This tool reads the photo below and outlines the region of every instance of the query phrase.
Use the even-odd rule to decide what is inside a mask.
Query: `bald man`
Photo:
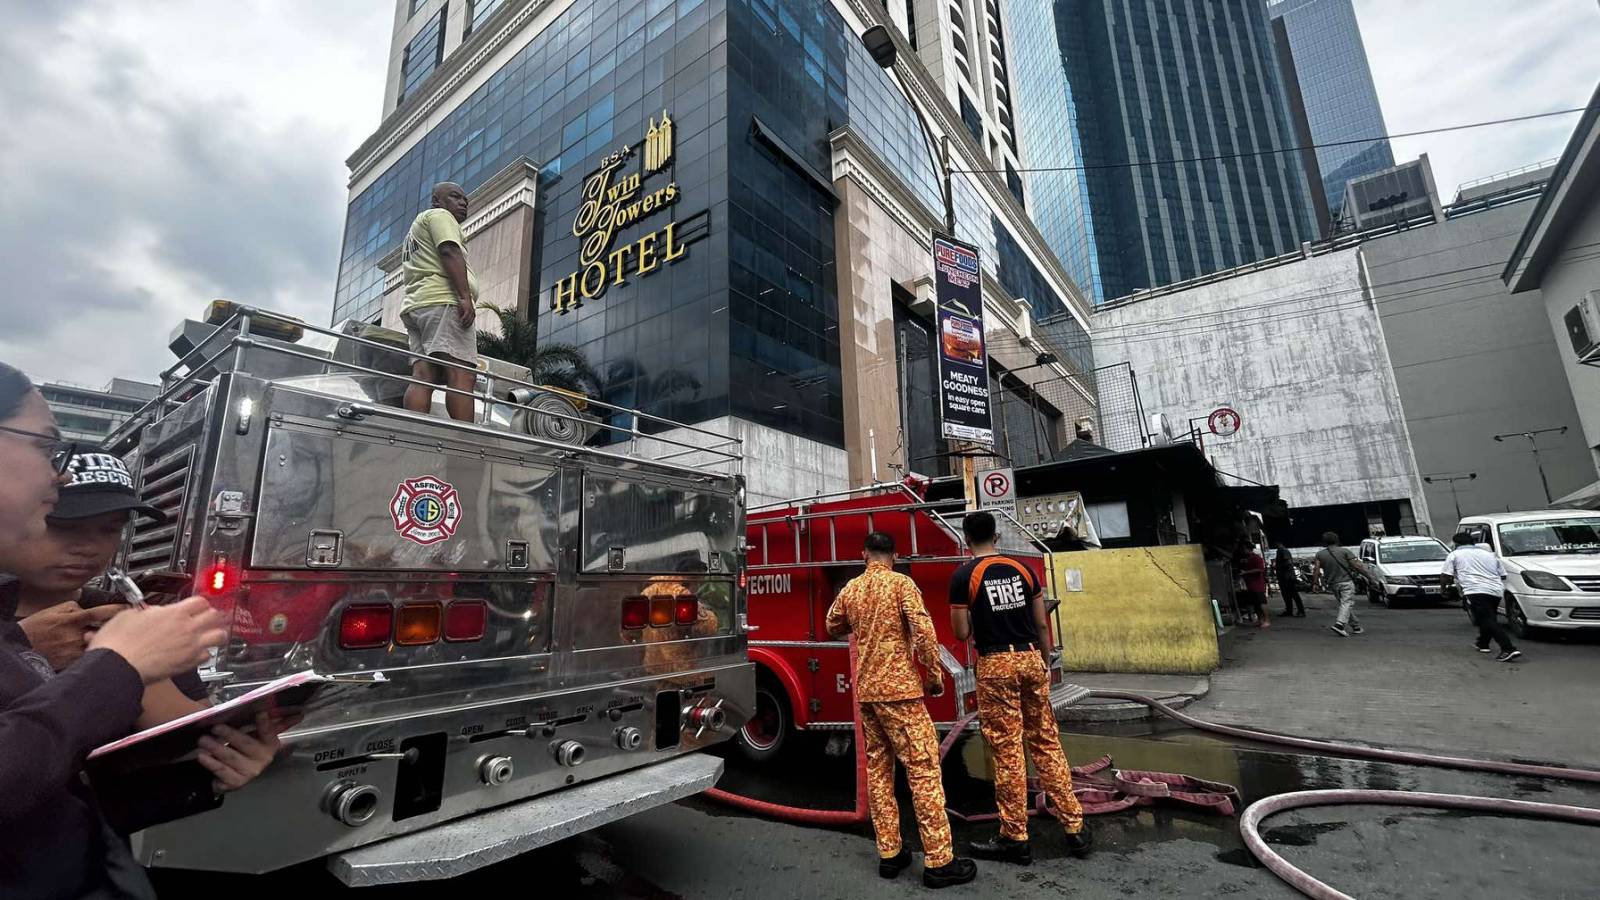
[[[431,207],[416,216],[401,250],[405,292],[401,317],[406,329],[411,352],[471,367],[463,368],[414,359],[411,373],[418,381],[450,387],[444,404],[452,420],[473,421],[473,398],[468,394],[474,387],[477,357],[475,325],[478,285],[467,260],[461,225],[468,213],[468,198],[460,185],[446,182],[434,186]],[[434,389],[421,384],[411,384],[406,391],[403,404],[407,410],[424,413],[431,411]]]

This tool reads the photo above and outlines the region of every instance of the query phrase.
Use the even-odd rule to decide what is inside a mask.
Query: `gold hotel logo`
[[[580,241],[579,268],[551,286],[551,309],[563,314],[603,295],[609,287],[625,284],[629,275],[644,276],[687,255],[686,246],[678,242],[676,220],[619,247],[614,247],[618,232],[673,205],[681,195],[675,180],[647,192],[645,183],[664,173],[674,157],[674,123],[664,110],[659,122],[652,116],[643,141],[609,154],[584,181],[581,204],[573,220],[572,233]],[[626,163],[637,156],[642,156],[638,170],[624,173]]]

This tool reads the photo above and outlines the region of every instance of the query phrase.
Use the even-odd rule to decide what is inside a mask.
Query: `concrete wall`
[[[742,440],[743,472],[746,478],[747,507],[752,508],[791,499],[845,490],[849,485],[845,450],[734,417],[721,417],[697,424],[698,429]],[[726,459],[717,454],[688,452],[682,447],[645,437],[623,450],[652,459],[667,457],[674,463],[708,471],[728,472]],[[720,442],[711,436],[697,431],[673,430],[663,435],[669,439],[696,447],[712,447]]]
[[[1530,199],[1372,241],[1360,246],[1404,409],[1418,468],[1423,475],[1478,472],[1477,480],[1456,483],[1463,514],[1545,507],[1547,501],[1526,438],[1494,442],[1494,434],[1570,426],[1568,435],[1542,434],[1537,439],[1554,498],[1593,482],[1596,473],[1579,426],[1579,414],[1563,370],[1563,359],[1573,366],[1571,347],[1557,347],[1539,291],[1510,295],[1501,279],[1501,270],[1536,203]],[[1458,519],[1449,486],[1442,483],[1426,487],[1435,535],[1450,535]],[[1596,393],[1589,396],[1596,425],[1600,425],[1600,370],[1592,370]],[[1589,287],[1600,286],[1600,264],[1591,263]],[[1590,237],[1578,242],[1600,240],[1600,223]]]
[[[1558,253],[1543,274],[1541,293],[1555,341],[1555,356],[1569,384],[1581,428],[1583,444],[1591,449],[1589,479],[1594,480],[1596,467],[1600,467],[1600,367],[1579,364],[1567,335],[1563,319],[1569,309],[1590,291],[1598,292],[1591,307],[1600,325],[1600,251],[1600,195],[1590,198],[1587,215],[1570,229]],[[1564,491],[1553,482],[1552,488],[1559,497]]]
[[[1097,312],[1093,318],[1096,364],[1132,363],[1146,413],[1166,413],[1179,431],[1223,405],[1241,413],[1243,428],[1233,437],[1206,436],[1205,451],[1220,470],[1279,487],[1291,508],[1410,499],[1420,521],[1425,513],[1395,381],[1384,354],[1382,332],[1361,283],[1356,250],[1347,250]]]

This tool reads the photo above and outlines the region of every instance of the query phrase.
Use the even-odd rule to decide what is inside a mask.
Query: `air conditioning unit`
[[[1564,317],[1564,322],[1575,353],[1581,359],[1593,353],[1600,345],[1600,319],[1597,319],[1595,309],[1600,300],[1597,296],[1600,292],[1590,291],[1585,297],[1568,310]]]

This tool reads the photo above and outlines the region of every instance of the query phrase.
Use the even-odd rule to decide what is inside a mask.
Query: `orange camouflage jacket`
[[[858,703],[919,699],[924,696],[924,683],[913,662],[920,662],[929,673],[942,673],[935,629],[914,580],[884,564],[872,562],[865,573],[847,583],[829,609],[825,624],[830,636],[839,637],[852,632],[857,638],[857,669],[854,688]]]

